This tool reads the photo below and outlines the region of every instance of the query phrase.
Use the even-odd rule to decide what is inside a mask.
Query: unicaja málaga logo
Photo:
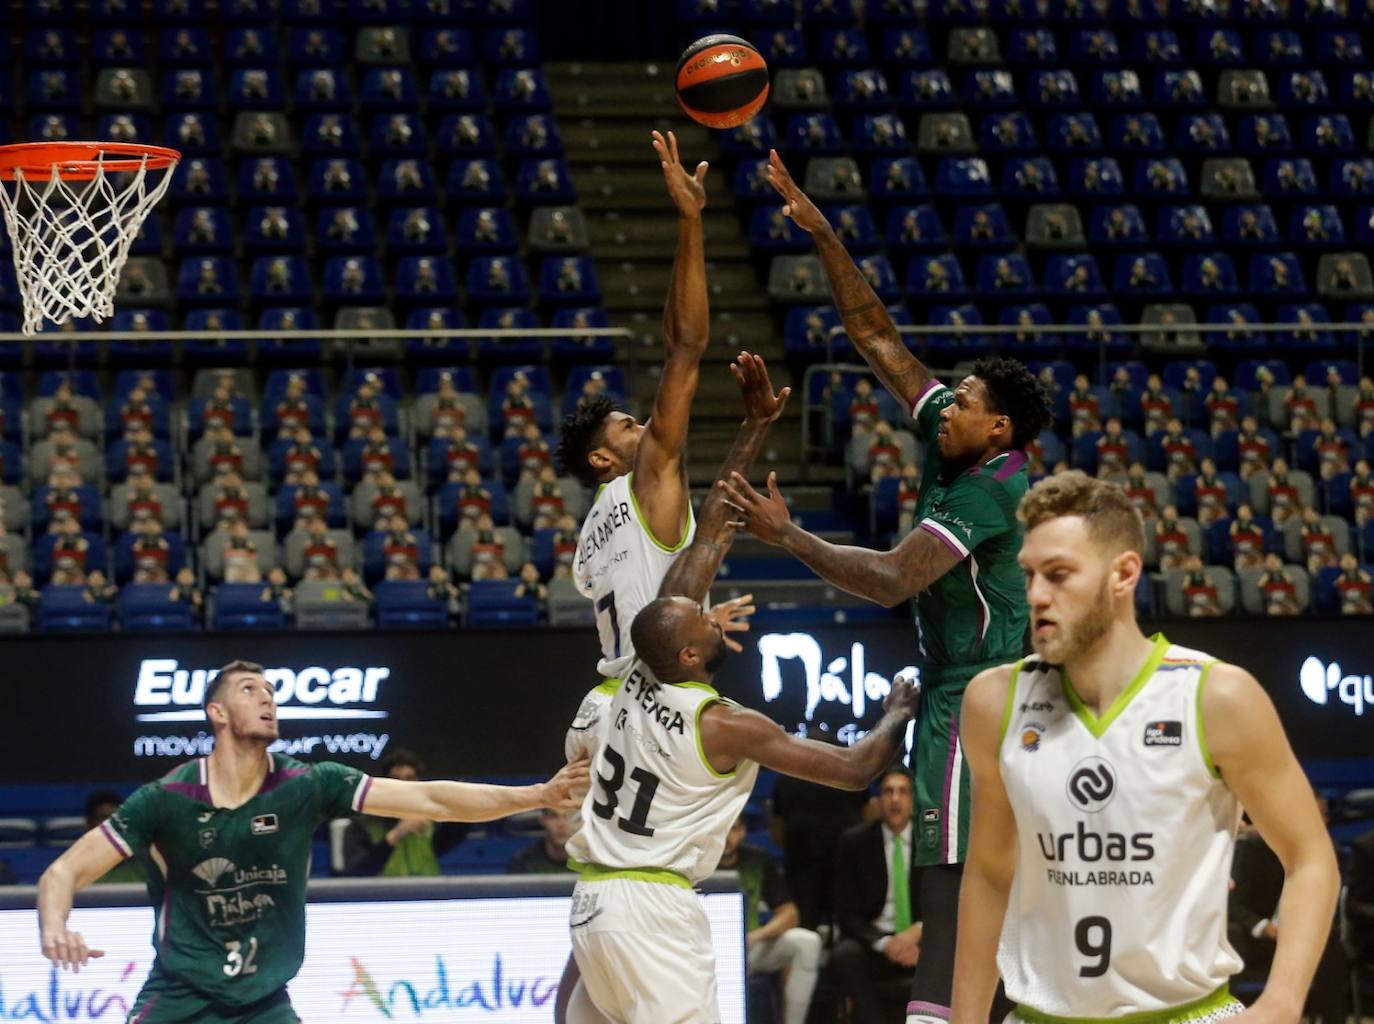
[[[1334,698],[1351,708],[1357,716],[1362,716],[1367,706],[1374,706],[1374,676],[1343,673],[1341,665],[1337,662],[1325,663],[1314,655],[1304,661],[1300,669],[1299,680],[1303,694],[1315,704],[1325,705]]]

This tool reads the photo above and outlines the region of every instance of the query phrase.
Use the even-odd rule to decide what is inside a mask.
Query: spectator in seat
[[[437,564],[431,567],[428,580],[427,593],[430,599],[440,601],[444,603],[450,617],[457,616],[461,610],[460,589],[451,582],[448,570]]]
[[[163,527],[158,520],[148,522],[133,542],[132,553],[134,570],[132,579],[133,583],[170,583],[169,566],[171,547],[164,534]]]
[[[373,598],[372,593],[365,585],[355,570],[350,568],[342,570],[341,579],[341,596],[344,601],[372,604]]]
[[[1194,554],[1185,559],[1184,567],[1186,574],[1183,584],[1183,590],[1187,615],[1192,618],[1203,618],[1218,617],[1222,614],[1217,587],[1205,572],[1201,559]]]
[[[457,508],[460,519],[460,526],[472,526],[482,515],[489,515],[492,507],[492,494],[484,485],[479,472],[475,469],[470,469],[464,475],[462,485],[457,496]]]
[[[1125,472],[1129,461],[1130,453],[1120,420],[1114,417],[1107,419],[1103,433],[1096,441],[1098,460],[1098,476],[1103,478]]]
[[[87,795],[84,808],[85,826],[87,831],[97,828],[117,811],[123,800],[112,790],[96,790]],[[141,854],[123,860],[92,884],[145,883],[144,864],[145,855]]]
[[[68,380],[62,379],[54,391],[46,417],[49,432],[57,430],[60,426],[65,427],[74,432],[78,430],[80,417],[75,401],[75,395]]]
[[[275,603],[286,617],[290,618],[294,612],[294,592],[289,586],[287,576],[284,570],[280,566],[275,566],[269,571],[264,589],[260,598],[265,602]]]
[[[374,529],[386,529],[392,520],[399,517],[402,521],[406,521],[407,503],[404,495],[397,486],[394,476],[388,471],[377,475],[374,482],[375,494],[371,504],[374,518]]]
[[[313,470],[306,470],[301,475],[292,499],[295,515],[292,530],[306,530],[315,519],[326,523],[329,504],[329,495],[320,487],[318,477]]]
[[[384,416],[379,396],[381,389],[378,381],[375,376],[369,374],[359,385],[347,409],[350,439],[366,438],[371,439],[376,430],[383,427]]]
[[[522,433],[522,442],[518,454],[521,481],[532,477],[542,478],[541,474],[547,469],[552,473],[552,452],[539,427],[534,422],[526,425]]]
[[[1271,616],[1296,616],[1302,614],[1298,604],[1296,586],[1284,566],[1282,559],[1277,554],[1271,553],[1264,558],[1264,572],[1258,582],[1264,610],[1264,614]]]
[[[1203,458],[1200,471],[1196,477],[1194,494],[1197,507],[1197,520],[1203,526],[1207,526],[1228,514],[1226,487],[1217,476],[1215,462],[1209,458]]]
[[[502,417],[504,425],[504,437],[520,437],[527,425],[536,422],[536,412],[533,402],[529,396],[529,380],[523,372],[517,372],[508,383],[501,407]]]
[[[912,869],[914,832],[910,775],[902,768],[893,768],[879,777],[879,819],[847,830],[841,837],[835,867],[835,911],[841,937],[832,950],[830,963],[837,989],[852,1002],[854,1024],[879,1024],[898,1005],[906,1004],[912,971],[919,958],[922,935],[919,908],[911,902],[919,887]]]
[[[1160,444],[1166,457],[1166,471],[1170,481],[1176,481],[1180,476],[1196,473],[1198,460],[1195,446],[1184,430],[1181,420],[1175,417],[1169,420],[1165,428],[1165,435]]]
[[[211,439],[208,460],[214,476],[220,478],[232,474],[240,477],[244,469],[243,453],[231,429],[227,426],[219,425],[210,428],[207,432]],[[151,452],[151,435],[148,436],[149,450]]]
[[[381,474],[392,474],[395,467],[391,448],[385,430],[380,426],[372,426],[367,434],[367,440],[361,452],[361,460],[364,479],[375,482]]]
[[[385,524],[386,533],[383,543],[386,579],[413,580],[420,579],[419,565],[420,553],[415,535],[409,530],[406,519],[400,515],[394,515]]]
[[[1264,534],[1259,524],[1255,521],[1252,507],[1247,504],[1241,504],[1238,508],[1229,528],[1229,534],[1234,558],[1233,567],[1236,572],[1261,567],[1264,561]]]
[[[1080,373],[1075,379],[1074,386],[1068,398],[1072,435],[1075,439],[1085,433],[1102,430],[1102,412],[1099,398],[1093,391],[1088,377]]]
[[[1339,603],[1340,613],[1344,615],[1374,615],[1374,604],[1371,600],[1371,576],[1367,571],[1363,570],[1354,554],[1348,552],[1340,558],[1340,574],[1335,583]]]
[[[1287,431],[1290,436],[1296,436],[1309,429],[1316,429],[1318,425],[1318,411],[1315,399],[1309,390],[1304,374],[1295,376],[1284,400],[1284,404],[1288,418]]]
[[[232,431],[235,425],[236,411],[232,386],[223,380],[215,389],[202,410],[202,420],[207,430],[212,428],[223,427]]]
[[[1258,424],[1253,416],[1247,416],[1242,419],[1237,437],[1238,466],[1240,478],[1247,480],[1255,473],[1268,468],[1272,452],[1270,442],[1258,432]]]
[[[878,420],[870,437],[867,455],[870,482],[875,483],[887,477],[899,475],[902,458],[901,449],[894,436],[893,426],[885,420]]]
[[[155,474],[158,466],[158,456],[152,433],[146,424],[135,421],[127,426],[125,432],[126,447],[125,460],[127,472],[132,474],[139,466],[145,469],[151,474]],[[77,468],[74,460],[71,468]]]
[[[306,478],[309,473],[318,482],[317,472],[323,457],[321,450],[315,445],[314,440],[308,429],[300,428],[290,435],[291,441],[283,455],[283,466],[284,470],[283,483],[287,485],[300,485]]]
[[[848,412],[852,433],[867,433],[875,430],[880,418],[880,410],[874,395],[872,382],[865,378],[861,378],[855,382],[848,407]],[[838,383],[841,379],[837,373],[833,379]]]
[[[476,533],[470,550],[472,557],[472,579],[505,579],[508,575],[504,563],[505,544],[495,531],[491,516],[484,512],[477,516],[471,527]]]
[[[357,815],[351,819],[343,838],[343,875],[357,877],[395,877],[436,876],[441,874],[438,859],[464,839],[470,826],[462,823],[438,823],[423,819],[391,819],[368,815]],[[424,772],[424,766],[418,755],[402,748],[395,748],[383,761],[382,771],[387,778],[416,782]]]
[[[452,437],[455,432],[465,428],[467,411],[455,386],[453,374],[448,371],[440,375],[434,403],[431,408],[431,435],[437,437]]]
[[[113,605],[118,597],[118,588],[106,578],[104,572],[98,569],[93,569],[87,574],[82,597],[87,604],[104,604]]]
[[[920,487],[920,475],[915,463],[907,463],[902,469],[899,479],[897,494],[898,531],[904,537],[914,527]]]
[[[1043,366],[1037,375],[1038,379],[1051,399],[1057,401],[1060,393],[1063,389],[1055,375],[1054,369],[1050,366]]]
[[[1156,546],[1160,571],[1166,572],[1172,569],[1185,567],[1185,561],[1191,553],[1189,537],[1182,529],[1179,520],[1177,508],[1171,504],[1163,509],[1155,526]]]
[[[1374,430],[1374,379],[1364,375],[1360,380],[1353,402],[1353,408],[1356,432],[1360,438],[1367,438]]]
[[[479,471],[480,457],[480,449],[468,439],[467,431],[461,427],[454,427],[448,435],[445,455],[447,467],[446,480],[451,483],[464,483],[468,473],[478,473],[478,483],[481,479]]]
[[[1240,404],[1235,394],[1230,391],[1228,381],[1219,375],[1214,380],[1211,388],[1207,393],[1203,401],[1209,415],[1211,436],[1215,438],[1224,432],[1237,429],[1240,418]]]
[[[547,588],[542,581],[537,567],[531,562],[526,562],[521,568],[518,575],[519,583],[516,588],[515,595],[520,598],[529,597],[535,598],[539,605],[541,612],[545,611],[547,607]]]
[[[184,567],[177,572],[174,585],[170,588],[169,597],[171,601],[185,604],[191,608],[195,619],[199,619],[203,609],[203,594],[197,585],[194,571],[188,567]]]
[[[1147,525],[1158,519],[1157,497],[1153,487],[1149,483],[1144,465],[1139,462],[1133,462],[1128,469],[1123,487],[1128,497],[1140,513]]]
[[[279,434],[290,435],[303,429],[308,431],[310,424],[310,409],[306,399],[307,392],[305,379],[300,374],[292,374],[288,379],[285,391],[282,398],[275,407],[274,412]]]
[[[1359,459],[1356,464],[1350,483],[1350,495],[1356,525],[1361,528],[1374,517],[1374,474],[1367,459]]]
[[[1156,374],[1151,374],[1147,379],[1146,387],[1140,397],[1140,402],[1144,432],[1147,437],[1164,429],[1174,416],[1173,400],[1163,389],[1161,378]]]
[[[1335,421],[1328,417],[1322,420],[1319,429],[1319,433],[1313,444],[1320,476],[1323,481],[1329,481],[1336,475],[1350,472],[1349,455],[1345,442],[1339,435]]]
[[[133,423],[140,423],[151,430],[154,422],[154,411],[147,397],[148,393],[142,386],[135,386],[127,394],[120,408],[120,416],[123,430],[127,430],[129,425]]]
[[[1286,460],[1280,458],[1274,461],[1266,488],[1268,498],[1270,515],[1276,525],[1281,526],[1299,513],[1300,494],[1296,486],[1289,478],[1289,467]]]
[[[87,562],[89,543],[82,535],[80,524],[74,519],[67,519],[55,530],[56,538],[52,551],[52,583],[62,585],[85,585],[87,577]]]
[[[29,609],[31,615],[36,614],[42,602],[41,592],[34,587],[31,575],[22,569],[14,571],[11,582],[14,592],[14,602]]]
[[[572,516],[565,513],[559,519],[552,540],[554,562],[553,579],[570,576],[580,539],[580,533],[577,522]]]
[[[130,472],[128,479],[128,501],[130,529],[135,531],[148,522],[162,522],[164,511],[155,489],[155,481],[145,466],[140,465]]]
[[[232,471],[227,471],[214,482],[214,505],[216,517],[215,530],[226,530],[235,523],[247,523],[249,502],[247,493],[238,474]]]
[[[747,832],[745,821],[741,817],[731,826],[719,864],[720,869],[738,872],[745,905],[746,952],[749,973],[784,972],[782,1021],[786,1024],[805,1024],[817,980],[822,939],[815,931],[800,927],[800,914],[775,860],[762,848],[745,843]],[[763,910],[771,914],[767,923],[759,923]]]
[[[309,580],[338,580],[341,576],[341,561],[337,543],[330,534],[326,520],[321,517],[315,517],[304,522],[306,536],[303,548],[304,572],[302,577]]]
[[[540,472],[531,497],[533,529],[542,529],[551,527],[562,517],[566,504],[566,499],[552,465],[545,465]]]
[[[1315,576],[1321,569],[1338,565],[1338,558],[1335,545],[1335,539],[1330,530],[1322,521],[1320,514],[1315,508],[1308,506],[1302,512],[1301,538],[1309,574]]]
[[[544,808],[540,813],[539,819],[544,835],[516,852],[508,863],[506,870],[508,874],[561,874],[569,870],[566,843],[576,829],[573,820],[573,813]]]
[[[80,522],[83,510],[79,493],[76,489],[80,484],[80,477],[71,469],[59,469],[49,475],[49,490],[45,500],[49,515],[48,533],[57,532],[59,525],[71,520]]]
[[[1027,461],[1027,474],[1032,483],[1037,482],[1049,473],[1045,464],[1044,447],[1038,438],[1027,443],[1025,450]]]
[[[262,578],[256,544],[250,536],[247,522],[241,519],[232,524],[228,529],[228,535],[223,548],[225,582],[235,583],[239,582],[252,583],[261,582]]]

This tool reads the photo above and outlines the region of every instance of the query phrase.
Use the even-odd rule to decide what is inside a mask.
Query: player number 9
[[[1096,958],[1096,962],[1083,965],[1079,969],[1079,976],[1089,978],[1101,977],[1108,972],[1111,953],[1112,927],[1109,920],[1100,916],[1090,916],[1077,921],[1074,934],[1076,947],[1084,956]]]

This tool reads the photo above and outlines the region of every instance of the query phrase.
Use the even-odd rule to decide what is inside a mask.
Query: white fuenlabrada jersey
[[[716,869],[730,828],[742,811],[753,788],[759,767],[752,761],[741,761],[733,773],[719,774],[706,762],[698,732],[699,715],[711,703],[724,700],[712,687],[701,683],[659,684],[641,661],[635,663],[620,684],[609,709],[609,728],[594,760],[592,785],[581,807],[582,826],[568,842],[569,858],[596,869],[615,871],[668,870],[697,883]]]
[[[1201,718],[1201,689],[1214,658],[1155,637],[1155,649],[1137,677],[1100,719],[1086,708],[1060,670],[1035,657],[1024,660],[1013,674],[999,756],[1001,774],[1017,824],[1019,856],[1000,941],[998,963],[1008,997],[1028,1009],[1050,1016],[1107,1019],[1183,1006],[1213,996],[1243,964],[1227,941],[1228,882],[1240,807],[1210,761]]]
[[[657,597],[663,579],[674,560],[692,540],[696,524],[689,505],[687,526],[673,547],[667,547],[654,537],[642,517],[633,490],[633,473],[620,476],[601,487],[584,522],[572,568],[574,581],[585,596],[594,601],[602,655],[597,669],[604,677],[620,679],[635,657],[630,636],[631,625],[638,612]]]

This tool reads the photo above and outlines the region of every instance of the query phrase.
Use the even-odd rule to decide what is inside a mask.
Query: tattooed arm
[[[733,541],[734,517],[720,482],[729,479],[732,472],[747,474],[772,424],[781,415],[791,390],[788,386],[774,395],[764,359],[743,351],[731,368],[743,394],[746,412],[733,445],[721,467],[717,484],[713,487],[702,505],[693,542],[671,566],[660,587],[659,596],[686,596],[700,603],[704,601],[719,568]]]
[[[889,608],[914,597],[962,561],[961,555],[934,534],[922,529],[913,530],[892,550],[883,552],[863,547],[833,544],[813,535],[793,523],[776,482],[776,474],[769,474],[767,496],[755,491],[738,472],[723,486],[730,503],[754,537],[785,548],[831,585]]]
[[[826,272],[835,304],[851,341],[896,400],[910,411],[934,375],[906,348],[890,315],[824,216],[794,182],[775,150],[770,152],[769,181],[784,200],[783,212],[811,234]]]

